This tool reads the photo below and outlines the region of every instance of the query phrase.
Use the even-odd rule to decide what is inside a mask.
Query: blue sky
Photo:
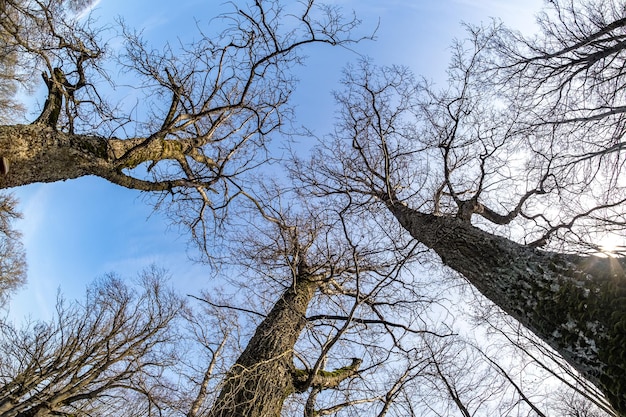
[[[185,233],[170,226],[160,213],[154,213],[142,194],[113,185],[97,178],[82,178],[53,184],[35,184],[13,190],[19,199],[24,218],[17,226],[22,230],[29,265],[28,284],[13,297],[10,309],[11,316],[16,319],[29,315],[34,319],[51,317],[58,289],[69,298],[81,297],[87,284],[104,273],[115,272],[123,276],[133,277],[143,268],[153,263],[169,269],[176,287],[183,291],[192,292],[206,286],[211,273],[208,267],[189,261]],[[415,73],[443,83],[449,58],[449,46],[453,38],[463,37],[462,21],[473,23],[487,22],[491,16],[500,18],[507,24],[528,33],[533,31],[534,15],[542,5],[539,0],[389,0],[333,0],[348,12],[354,10],[363,21],[364,29],[375,27],[380,19],[377,41],[355,45],[352,52],[342,48],[314,47],[304,52],[309,56],[306,67],[297,69],[301,84],[294,97],[299,122],[321,136],[331,130],[335,108],[331,93],[345,65],[358,59],[359,54],[370,57],[378,64],[399,64],[409,66]],[[92,13],[104,24],[113,22],[116,16],[120,16],[131,26],[141,30],[155,45],[193,37],[196,20],[202,25],[226,6],[221,1],[203,0],[179,0],[173,8],[171,1],[159,0],[146,1],[100,0]],[[41,102],[44,97],[33,97]]]

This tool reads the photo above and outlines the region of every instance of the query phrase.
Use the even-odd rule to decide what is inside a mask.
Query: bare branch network
[[[275,0],[255,0],[244,6],[228,2],[229,11],[212,22],[222,27],[217,35],[200,30],[194,42],[154,48],[133,29],[122,25],[123,51],[117,54],[106,45],[107,32],[93,19],[78,16],[91,2],[64,0],[0,0],[0,189],[95,175],[117,185],[149,193],[175,224],[183,224],[205,260],[222,261],[232,273],[227,282],[242,293],[238,297],[209,290],[186,303],[166,287],[163,270],[149,270],[136,288],[111,277],[92,286],[83,305],[59,302],[55,321],[18,328],[0,320],[0,417],[26,417],[96,415],[195,416],[362,415],[547,415],[553,410],[572,415],[626,415],[626,264],[618,247],[604,248],[603,238],[623,238],[626,227],[626,186],[623,173],[626,6],[620,0],[551,0],[539,18],[540,33],[530,38],[496,23],[485,27],[467,26],[467,39],[453,43],[447,86],[440,88],[399,66],[378,66],[367,58],[346,67],[337,100],[337,124],[311,154],[278,161],[268,143],[292,134],[294,67],[303,63],[303,50],[313,45],[346,46],[361,40],[358,18],[312,0],[288,4]],[[20,284],[25,278],[24,255],[10,221],[17,216],[10,196],[0,203],[0,297]],[[31,87],[40,74],[47,91],[45,102],[32,124],[13,122],[23,111],[13,95],[19,87]],[[501,342],[498,350],[458,336],[454,321],[486,304],[479,331]],[[135,81],[142,100],[133,108],[106,98],[116,85],[110,62],[121,65]],[[542,379],[557,378],[564,390],[555,399],[526,380],[525,369]],[[267,182],[262,174],[269,165],[286,178]],[[520,362],[501,361],[505,351],[519,355]]]

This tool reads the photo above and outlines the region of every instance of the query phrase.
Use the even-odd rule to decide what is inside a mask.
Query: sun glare
[[[622,254],[626,254],[626,242],[624,236],[612,233],[608,233],[599,240],[599,248],[601,253],[609,256],[613,256]]]

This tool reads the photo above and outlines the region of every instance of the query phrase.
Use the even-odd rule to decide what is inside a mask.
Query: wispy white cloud
[[[483,0],[479,1],[471,0],[453,0],[458,6],[451,7],[462,7],[468,10],[475,10],[475,14],[484,18],[496,18],[503,21],[507,25],[519,30],[528,31],[533,31],[533,27],[535,22],[535,16],[541,9],[543,4],[543,0],[527,0],[523,2],[506,0]],[[475,24],[480,22],[471,22]]]
[[[20,202],[20,208],[23,218],[17,225],[22,234],[22,241],[26,247],[32,246],[36,243],[38,231],[45,216],[45,212],[52,188],[38,184],[20,189],[15,193]]]
[[[80,20],[87,17],[101,2],[101,0],[95,0],[87,7],[79,12],[76,16],[77,19]]]

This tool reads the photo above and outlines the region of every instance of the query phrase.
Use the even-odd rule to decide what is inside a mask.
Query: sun
[[[622,254],[626,254],[626,237],[622,235],[613,233],[608,233],[600,238],[598,246],[601,253],[609,256],[613,256]]]

